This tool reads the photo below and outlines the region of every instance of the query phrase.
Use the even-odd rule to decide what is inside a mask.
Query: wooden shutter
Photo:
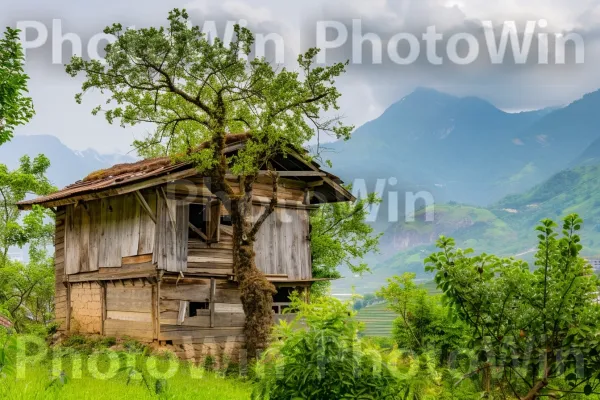
[[[219,241],[220,237],[220,228],[221,208],[221,204],[219,200],[212,200],[207,206],[207,237],[209,243],[215,243]]]

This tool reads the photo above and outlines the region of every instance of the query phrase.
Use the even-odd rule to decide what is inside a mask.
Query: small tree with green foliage
[[[27,156],[21,157],[19,167],[11,171],[6,165],[0,164],[0,311],[13,321],[15,328],[21,330],[31,321],[46,323],[51,319],[54,283],[52,261],[47,255],[45,248],[51,241],[54,229],[53,212],[35,206],[33,211],[22,217],[16,206],[17,202],[25,199],[28,194],[45,195],[55,190],[45,175],[50,164],[46,156],[40,155],[32,159]],[[18,31],[8,28],[0,44],[0,145],[11,139],[14,128],[29,121],[33,114],[32,100],[26,96],[28,76],[23,71],[24,55],[18,36]],[[26,243],[30,245],[29,253],[30,261],[26,264],[8,259],[8,251],[11,246],[23,247]]]
[[[373,193],[365,198],[354,202],[330,203],[321,205],[318,209],[311,212],[311,244],[313,277],[335,279],[342,278],[338,268],[345,265],[352,273],[361,274],[369,271],[368,265],[361,260],[368,254],[378,252],[379,240],[382,234],[375,234],[373,228],[365,222],[368,208],[374,204],[380,203],[381,199]],[[323,294],[328,284],[318,283],[313,286],[312,294]]]
[[[450,305],[469,328],[472,336],[471,345],[478,353],[478,361],[468,376],[482,375],[482,389],[488,392],[510,393],[520,399],[527,400],[543,397],[581,393],[588,395],[596,392],[600,382],[600,308],[597,303],[598,281],[589,264],[579,256],[582,247],[578,233],[583,221],[576,215],[569,215],[564,220],[561,238],[554,230],[557,224],[550,220],[543,220],[537,230],[539,242],[535,260],[535,269],[531,270],[526,262],[511,258],[507,259],[485,254],[473,255],[471,250],[456,249],[453,239],[442,237],[437,241],[441,251],[432,255],[426,260],[427,270],[435,273],[435,280]]]
[[[376,294],[387,301],[388,308],[400,316],[394,321],[394,338],[400,348],[419,354],[434,352],[438,354],[438,365],[443,364],[451,353],[462,348],[465,343],[465,325],[454,317],[453,310],[441,304],[439,296],[430,296],[427,290],[416,285],[414,281],[416,275],[412,273],[403,273],[405,274],[388,279],[388,285],[383,288]]]
[[[19,31],[7,27],[4,36],[0,41],[0,145],[11,139],[15,127],[24,124],[30,120],[34,113],[33,106],[31,98],[26,96],[27,90],[27,82],[29,78],[25,73],[23,68],[24,54],[22,47],[19,40]]]
[[[0,308],[5,309],[18,330],[23,330],[30,321],[45,323],[50,322],[53,309],[54,273],[52,258],[47,255],[46,246],[52,243],[54,230],[53,213],[49,210],[37,207],[22,217],[15,204],[24,199],[28,193],[44,195],[56,190],[44,176],[50,163],[45,156],[41,155],[32,160],[27,155],[21,158],[20,167],[12,171],[0,163]],[[26,263],[10,260],[7,253],[11,246],[23,246],[29,243],[29,261]]]
[[[360,325],[354,318],[349,305],[330,297],[323,296],[308,305],[296,297],[292,308],[298,312],[297,318],[290,324],[283,322],[275,328],[274,335],[275,339],[256,367],[257,385],[253,395],[253,399],[285,400],[290,399],[311,399],[318,400],[341,399],[400,399],[401,387],[397,377],[384,355],[376,349],[368,347],[358,336]]]

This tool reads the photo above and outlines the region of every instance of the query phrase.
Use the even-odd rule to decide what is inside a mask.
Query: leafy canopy
[[[465,324],[453,318],[452,310],[441,304],[439,297],[429,295],[427,290],[417,285],[414,281],[416,275],[412,273],[406,273],[388,279],[388,285],[378,290],[377,295],[386,300],[389,309],[398,314],[398,318],[394,321],[394,338],[398,346],[402,349],[411,351],[421,355],[431,351],[438,351],[439,364],[444,364],[451,351],[458,351],[465,343]]]
[[[349,268],[351,272],[361,274],[369,271],[367,263],[359,262],[369,253],[379,252],[379,240],[382,234],[375,234],[373,228],[365,222],[367,211],[370,205],[382,202],[374,193],[365,198],[354,202],[332,203],[324,204],[310,213],[311,229],[311,245],[313,277],[318,278],[330,278],[334,279],[341,278],[338,268],[343,265]]]
[[[228,44],[217,38],[212,41],[196,26],[192,26],[185,10],[175,9],[169,13],[168,26],[159,28],[125,29],[119,23],[105,29],[105,33],[115,35],[118,41],[106,46],[105,65],[97,60],[87,61],[75,56],[66,71],[73,76],[83,72],[87,77],[76,100],[81,101],[82,94],[92,89],[98,89],[110,96],[105,107],[99,106],[92,112],[103,112],[109,124],[119,120],[122,127],[148,123],[157,128],[151,135],[134,143],[140,154],[147,157],[166,154],[183,155],[192,160],[201,171],[212,171],[221,160],[217,143],[225,133],[252,132],[251,140],[232,162],[230,166],[234,173],[246,176],[256,172],[272,155],[299,148],[318,132],[327,132],[346,139],[353,128],[342,124],[338,117],[323,119],[321,114],[338,110],[337,100],[341,96],[334,85],[335,79],[344,72],[345,65],[341,63],[326,67],[314,66],[312,62],[319,50],[311,49],[298,57],[299,72],[275,67],[262,58],[247,59],[254,43],[254,36],[248,29],[236,26],[234,39]],[[196,153],[189,152],[204,141],[216,144]]]
[[[14,323],[16,328],[21,330],[32,321],[46,323],[51,320],[54,281],[52,260],[47,256],[46,247],[51,244],[54,232],[54,216],[51,211],[37,206],[30,212],[22,216],[15,205],[19,201],[24,200],[27,194],[46,195],[55,190],[45,175],[50,164],[46,156],[40,155],[32,160],[26,155],[21,158],[19,168],[12,171],[0,163],[0,308]],[[26,264],[8,259],[8,249],[13,246],[21,247],[29,243],[29,262]]]
[[[450,305],[469,328],[472,336],[471,344],[479,353],[479,364],[472,374],[494,371],[499,384],[522,399],[531,399],[554,392],[595,392],[600,382],[600,337],[600,309],[597,303],[598,281],[589,264],[579,256],[582,247],[578,233],[583,221],[574,213],[564,219],[561,237],[555,231],[556,224],[550,220],[543,220],[537,229],[539,243],[533,272],[524,261],[501,258],[488,254],[473,255],[471,250],[456,249],[452,238],[440,237],[438,244],[441,251],[431,255],[426,261],[427,269],[436,273],[435,280]]]
[[[27,90],[27,84],[29,77],[25,74],[23,66],[24,58],[24,54],[19,39],[19,31],[7,27],[4,36],[0,41],[0,145],[11,139],[13,134],[14,128],[27,122],[34,116],[33,104],[31,98],[26,96]]]

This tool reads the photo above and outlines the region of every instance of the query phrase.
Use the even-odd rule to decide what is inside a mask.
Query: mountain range
[[[50,135],[17,135],[9,142],[0,147],[0,162],[12,169],[18,167],[20,158],[24,155],[34,157],[39,154],[45,154],[49,159],[51,164],[47,174],[54,186],[61,188],[83,178],[88,174],[93,171],[109,167],[115,164],[135,161],[134,157],[126,155],[114,154],[100,154],[92,149],[77,151],[70,149],[57,138]]]
[[[399,183],[383,192],[383,202],[374,227],[384,233],[381,244],[381,254],[370,258],[373,274],[364,278],[350,277],[333,285],[339,291],[347,291],[352,284],[364,291],[376,290],[387,276],[411,270],[425,280],[423,261],[435,248],[434,244],[439,235],[453,236],[460,247],[506,256],[516,256],[531,260],[536,237],[534,229],[539,220],[547,217],[557,220],[571,212],[578,212],[585,220],[583,234],[584,254],[591,257],[600,254],[600,132],[600,91],[591,93],[566,106],[519,113],[507,113],[480,99],[471,97],[461,98],[428,89],[418,89],[387,109],[379,118],[357,129],[350,140],[328,144],[323,157],[332,160],[335,172],[347,182],[358,184],[362,178],[370,190],[375,190],[377,181],[394,177]],[[427,210],[422,203],[418,203],[414,221],[390,221],[388,214],[391,190],[399,194],[398,214],[404,214],[403,192],[430,192],[435,202],[433,221],[426,221]]]
[[[328,143],[321,147],[321,157],[333,161],[333,173],[356,186],[363,182],[370,191],[375,190],[378,180],[387,184],[382,193],[383,203],[374,225],[378,231],[385,232],[381,243],[382,253],[368,257],[374,273],[360,280],[348,279],[337,282],[334,287],[344,291],[352,284],[360,285],[363,291],[371,291],[380,286],[385,277],[405,271],[414,271],[424,278],[423,260],[434,248],[435,241],[440,234],[454,236],[459,246],[502,255],[531,258],[535,239],[534,227],[539,220],[546,217],[557,219],[571,212],[577,212],[585,219],[583,235],[584,254],[591,256],[600,254],[600,112],[600,91],[591,93],[566,106],[518,113],[508,113],[479,98],[454,96],[422,87],[392,105],[378,118],[356,129],[351,140]],[[48,176],[55,186],[61,187],[76,181],[91,172],[118,163],[135,161],[133,157],[125,155],[102,155],[93,150],[73,151],[51,135],[17,136],[10,142],[0,147],[0,162],[16,167],[20,156],[44,153],[52,161]],[[426,221],[427,210],[422,202],[417,202],[414,221],[405,221],[403,193],[429,192],[434,200],[433,221]],[[399,221],[390,221],[389,214],[394,191],[398,197]]]
[[[348,182],[363,178],[372,191],[377,179],[395,177],[399,186],[389,189],[403,192],[430,191],[438,203],[453,201],[481,206],[491,204],[509,194],[521,193],[565,168],[591,144],[600,134],[600,91],[592,93],[562,108],[516,113],[508,113],[479,98],[469,97],[460,98],[428,89],[418,89],[391,106],[378,118],[358,128],[349,141],[340,141],[325,145],[323,157],[332,161],[335,172]]]

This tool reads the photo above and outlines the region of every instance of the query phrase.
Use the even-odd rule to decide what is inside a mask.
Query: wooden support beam
[[[71,284],[67,282],[66,286],[67,288],[67,292],[66,297],[67,295],[66,303],[67,301],[66,308],[66,330],[68,334],[70,332],[71,318],[71,308],[72,310],[71,303]]]
[[[276,171],[277,174],[281,177],[323,177],[327,175],[323,172],[319,171]],[[269,175],[269,171],[259,171],[259,175]]]
[[[199,229],[190,222],[188,222],[188,225],[190,229],[201,237],[204,241],[208,242],[208,239],[206,235]]]
[[[106,282],[102,282],[100,283],[101,287],[101,294],[102,310],[102,314],[101,331],[102,335],[105,335],[105,321],[107,318],[107,308],[106,304],[107,292]]]
[[[225,233],[231,236],[233,236],[233,228],[232,226],[224,225],[220,225],[220,230]]]
[[[179,304],[179,310],[177,322],[177,325],[182,325],[185,319],[189,305],[188,301],[181,300]]]
[[[155,224],[157,223],[157,218],[155,214],[153,213],[151,208],[139,190],[138,190],[134,192],[134,193],[138,201],[142,207],[150,217]]]
[[[214,329],[215,309],[215,300],[216,286],[216,282],[214,278],[211,278],[210,289],[210,300],[209,304],[210,312],[210,327]]]
[[[161,193],[165,202],[165,207],[168,211],[172,226],[173,231],[175,232],[177,231],[176,226],[176,219],[171,210],[168,204],[168,200],[165,192],[163,187],[161,187],[160,190]]]

